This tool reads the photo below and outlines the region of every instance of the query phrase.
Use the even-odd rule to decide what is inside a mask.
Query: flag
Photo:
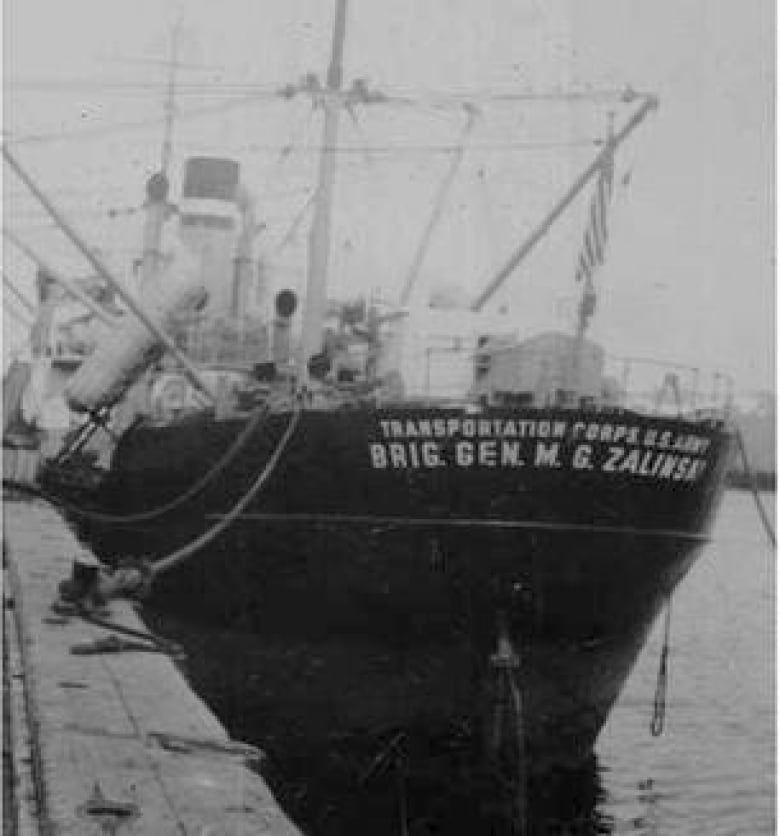
[[[607,219],[607,209],[612,196],[614,173],[614,152],[610,141],[602,161],[594,195],[591,201],[587,225],[580,254],[577,262],[576,280],[590,282],[596,268],[603,264],[608,236]]]

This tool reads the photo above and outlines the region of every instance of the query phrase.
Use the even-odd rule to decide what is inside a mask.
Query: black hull
[[[304,412],[281,461],[252,503],[208,549],[160,579],[154,592],[157,603],[230,627],[256,631],[262,636],[262,672],[270,697],[288,713],[284,734],[299,738],[301,747],[325,745],[335,730],[381,736],[382,730],[419,725],[431,728],[461,723],[490,727],[498,702],[499,675],[489,660],[496,650],[499,619],[503,619],[519,659],[526,749],[535,769],[586,759],[663,602],[690,567],[703,543],[721,494],[731,439],[716,423],[642,417],[630,413],[553,410],[497,410],[474,417],[451,409],[394,411]],[[100,495],[99,510],[123,515],[161,506],[190,487],[224,454],[246,423],[246,418],[217,422],[200,417],[164,427],[138,427],[122,440]],[[187,543],[230,513],[270,457],[291,417],[287,413],[270,416],[201,494],[159,518],[116,525],[73,517],[80,534],[108,561],[127,555],[160,557]]]

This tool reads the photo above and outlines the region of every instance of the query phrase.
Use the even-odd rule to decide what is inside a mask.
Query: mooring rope
[[[296,403],[288,424],[274,451],[255,481],[232,509],[213,526],[191,542],[154,562],[151,568],[153,578],[176,567],[208,545],[223,531],[233,523],[263,487],[275,469],[299,422],[301,411],[300,405]]]
[[[263,417],[269,413],[264,406],[254,413],[242,431],[230,447],[221,457],[195,484],[173,499],[155,508],[131,514],[114,514],[81,507],[53,494],[38,486],[28,485],[3,478],[3,486],[38,496],[70,514],[90,520],[121,525],[128,525],[152,520],[171,512],[204,490],[212,480],[228,466],[254,433]]]
[[[753,498],[766,534],[773,548],[776,548],[776,536],[768,515],[761,501],[756,480],[748,459],[746,447],[741,431],[737,428],[736,435],[745,473],[748,479],[750,490]]]

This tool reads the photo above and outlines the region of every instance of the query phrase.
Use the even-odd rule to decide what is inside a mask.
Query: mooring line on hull
[[[85,605],[112,598],[134,596],[147,593],[154,580],[161,574],[172,569],[198,553],[232,524],[248,503],[256,497],[274,471],[298,424],[302,408],[300,402],[296,401],[288,423],[273,452],[252,484],[227,515],[196,538],[151,565],[145,563],[143,567],[124,567],[108,575],[102,574],[97,565],[74,562],[72,578],[60,584],[61,601],[68,614],[78,615],[96,624],[100,623],[94,615],[86,612]],[[167,653],[176,649],[156,643],[156,647]],[[112,628],[122,631],[121,627],[110,623]],[[149,640],[150,634],[138,634]],[[110,626],[106,623],[100,626]]]
[[[211,542],[240,516],[244,509],[257,495],[274,471],[298,424],[302,408],[297,401],[287,426],[275,449],[251,487],[233,507],[228,514],[221,517],[220,521],[189,543],[155,562],[151,568],[152,578],[172,569],[196,554]]]
[[[465,527],[507,529],[524,529],[542,531],[607,534],[619,534],[629,536],[671,538],[695,541],[699,543],[706,543],[710,541],[709,535],[686,531],[662,529],[650,529],[592,524],[568,523],[556,523],[541,521],[523,520],[455,518],[423,518],[365,515],[298,513],[256,513],[238,514],[238,520],[275,523],[302,523],[377,525],[403,527]],[[226,515],[208,514],[207,519],[222,519]]]
[[[268,414],[267,408],[260,408],[254,413],[245,427],[229,448],[213,466],[189,488],[176,497],[162,505],[145,511],[129,514],[113,514],[80,507],[53,494],[38,486],[28,485],[10,480],[3,479],[3,486],[28,493],[41,498],[70,514],[95,521],[120,525],[128,525],[152,520],[171,512],[202,491],[230,464],[259,426],[261,418]]]

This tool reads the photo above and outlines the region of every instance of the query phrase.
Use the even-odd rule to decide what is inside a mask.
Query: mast
[[[473,311],[480,311],[546,234],[555,222],[574,200],[591,179],[600,171],[605,159],[616,149],[650,112],[658,108],[658,99],[654,96],[647,96],[644,102],[621,130],[615,136],[612,144],[605,147],[579,177],[543,220],[509,258],[503,266],[471,305]]]
[[[298,366],[299,379],[303,382],[308,380],[308,360],[321,349],[323,326],[327,296],[327,284],[331,242],[331,214],[336,168],[336,145],[338,138],[341,103],[341,93],[347,0],[336,0],[336,6],[331,55],[322,103],[324,114],[322,145],[319,162],[319,173],[314,210],[314,216],[309,236],[307,278]]]
[[[160,171],[151,176],[147,184],[143,238],[143,249],[141,265],[141,290],[154,283],[162,262],[161,244],[163,227],[168,217],[169,209],[168,203],[169,183],[167,173],[172,157],[172,141],[175,110],[176,78],[178,62],[179,39],[183,20],[179,18],[173,28],[171,35],[171,51],[168,63],[168,79],[166,95],[163,109],[165,121],[161,152],[161,162]]]
[[[172,141],[175,110],[176,76],[178,64],[179,41],[182,25],[182,20],[180,16],[173,28],[171,36],[171,53],[168,65],[168,79],[167,92],[164,107],[165,124],[161,156],[161,171],[166,176],[172,156]]]

